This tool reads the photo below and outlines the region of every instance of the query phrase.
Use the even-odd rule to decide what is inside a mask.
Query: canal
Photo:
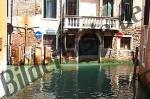
[[[103,66],[95,64],[83,64],[79,65],[75,65],[69,66],[70,65],[64,66],[61,70],[53,69],[52,69],[50,73],[45,73],[43,77],[32,83],[26,87],[19,91],[13,96],[8,98],[9,99],[150,99],[146,93],[140,85],[136,79],[135,84],[133,80],[132,81],[133,71],[133,66],[125,65],[105,65]]]

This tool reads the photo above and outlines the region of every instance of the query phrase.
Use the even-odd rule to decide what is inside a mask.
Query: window
[[[74,48],[75,46],[75,36],[74,35],[72,36],[66,36],[66,47],[69,48]]]
[[[56,10],[57,4],[57,0],[44,0],[44,18],[56,18]]]
[[[105,16],[107,16],[112,17],[113,15],[113,0],[103,0],[103,11],[102,15]]]
[[[132,9],[133,5],[133,0],[122,0],[121,3],[121,21],[124,21],[131,22],[133,11],[133,7]]]
[[[78,0],[66,0],[66,14],[69,15],[77,15],[78,13]]]
[[[120,46],[122,50],[130,50],[131,49],[130,46],[131,41],[131,37],[123,37],[121,40],[121,44],[120,42],[121,45]]]
[[[114,37],[110,36],[104,36],[104,48],[112,48],[112,38]]]
[[[47,46],[52,47],[53,51],[54,50],[56,49],[56,35],[44,35],[43,38],[43,42],[44,46]]]

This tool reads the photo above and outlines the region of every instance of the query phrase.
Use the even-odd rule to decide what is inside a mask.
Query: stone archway
[[[79,44],[79,61],[86,61],[99,60],[99,47],[100,41],[97,35],[95,34],[90,34],[92,33],[88,34],[85,34],[80,37]]]

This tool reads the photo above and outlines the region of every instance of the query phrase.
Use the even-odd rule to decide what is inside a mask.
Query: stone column
[[[99,60],[97,61],[101,62],[101,55],[103,46],[101,37],[100,36],[98,31],[96,34],[99,40],[98,50],[98,54]]]

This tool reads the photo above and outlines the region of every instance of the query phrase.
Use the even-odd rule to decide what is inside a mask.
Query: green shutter
[[[103,0],[103,11],[102,15],[105,16],[107,16],[112,17],[113,15],[113,0]]]
[[[107,16],[107,1],[105,0],[103,2],[103,16]]]

